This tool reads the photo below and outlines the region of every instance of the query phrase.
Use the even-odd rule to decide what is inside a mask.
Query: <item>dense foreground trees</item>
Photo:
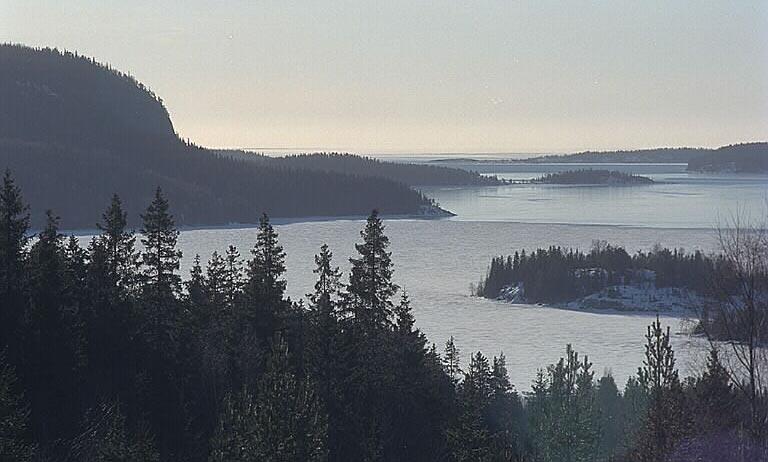
[[[248,261],[233,247],[212,255],[205,266],[198,257],[185,282],[178,275],[180,254],[176,246],[177,231],[163,192],[158,189],[144,216],[140,237],[129,231],[119,198],[111,200],[96,235],[85,249],[59,233],[56,216],[49,212],[47,226],[29,241],[27,211],[18,188],[7,174],[0,188],[0,315],[2,319],[0,366],[0,460],[71,461],[210,461],[435,460],[439,461],[760,460],[766,457],[764,433],[754,427],[750,404],[715,349],[699,377],[679,379],[667,331],[656,321],[647,332],[646,361],[621,392],[609,374],[596,381],[589,360],[568,347],[563,358],[541,371],[530,393],[519,393],[509,381],[504,354],[490,358],[477,351],[465,365],[452,337],[440,353],[415,326],[409,298],[392,281],[393,268],[383,224],[375,211],[368,217],[347,283],[324,245],[315,258],[317,283],[304,302],[285,297],[285,255],[275,230],[264,215]],[[764,403],[765,389],[756,389],[757,407]]]

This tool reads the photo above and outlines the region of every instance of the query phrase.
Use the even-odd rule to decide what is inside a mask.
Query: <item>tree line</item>
[[[699,377],[679,379],[668,330],[655,321],[647,331],[646,359],[621,393],[609,374],[596,381],[590,361],[568,347],[560,361],[541,370],[529,393],[520,393],[510,383],[504,354],[491,358],[474,352],[466,367],[452,337],[440,352],[415,325],[410,300],[392,281],[393,267],[384,225],[375,210],[366,221],[345,279],[326,245],[315,256],[316,285],[303,301],[286,297],[285,255],[267,215],[263,215],[249,258],[232,246],[211,255],[204,264],[198,255],[187,279],[179,275],[178,231],[163,191],[158,188],[143,215],[138,235],[131,231],[119,197],[113,196],[87,249],[60,233],[56,216],[48,211],[46,227],[32,238],[29,233],[29,214],[18,187],[7,172],[0,190],[0,460],[29,461],[221,461],[424,460],[449,461],[724,460],[765,460],[765,422],[753,418],[763,412],[765,392],[759,387],[753,403],[742,380],[729,372],[715,349]]]

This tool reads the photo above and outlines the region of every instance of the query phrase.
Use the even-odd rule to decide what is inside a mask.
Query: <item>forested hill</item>
[[[554,162],[571,163],[686,163],[699,156],[706,154],[712,150],[701,148],[689,148],[664,148],[633,150],[603,151],[586,151],[572,154],[550,155],[521,160],[518,162],[533,163],[550,163]]]
[[[55,143],[69,146],[106,148],[113,147],[137,137],[149,137],[174,142],[176,137],[168,114],[160,98],[132,77],[86,57],[53,49],[36,49],[15,45],[1,45],[0,50],[0,99],[2,106],[0,113],[0,138]]]
[[[343,153],[315,153],[311,154],[294,155],[278,158],[271,160],[276,164],[290,167],[332,172],[341,172],[364,176],[373,176],[385,178],[404,183],[413,186],[497,185],[502,182],[496,178],[483,176],[476,172],[433,165],[396,163],[377,160],[372,158]]]
[[[143,207],[159,185],[174,205],[174,211],[179,225],[216,225],[234,223],[256,223],[262,211],[277,217],[365,215],[376,207],[384,214],[416,214],[433,209],[430,200],[404,184],[384,178],[306,169],[286,163],[261,164],[232,159],[183,142],[177,137],[161,99],[131,77],[85,57],[50,49],[33,49],[17,45],[0,45],[0,171],[10,170],[23,190],[32,210],[32,226],[38,228],[44,225],[46,208],[62,217],[61,225],[66,228],[93,228],[114,192],[122,197],[131,225],[138,224]]]
[[[729,145],[720,147],[716,149],[700,148],[664,148],[637,150],[626,150],[599,152],[589,151],[571,154],[551,155],[520,160],[515,160],[511,162],[536,163],[682,163],[688,163],[688,170],[695,171],[713,171],[740,173],[768,173],[768,142],[754,142]]]
[[[712,151],[704,155],[691,160],[688,165],[688,169],[694,171],[712,171],[742,173],[768,173],[768,143],[764,142],[762,143],[749,143],[725,146]]]

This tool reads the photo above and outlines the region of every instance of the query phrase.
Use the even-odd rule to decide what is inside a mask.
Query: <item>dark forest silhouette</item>
[[[181,225],[256,223],[262,210],[276,217],[363,215],[375,207],[385,214],[421,214],[434,209],[433,202],[408,186],[418,184],[487,184],[495,181],[469,172],[445,168],[406,165],[390,166],[376,161],[348,156],[308,156],[252,162],[193,145],[178,139],[161,98],[132,77],[81,55],[54,49],[34,49],[18,45],[0,45],[0,167],[12,169],[33,208],[31,222],[34,228],[43,228],[46,219],[42,211],[51,208],[62,215],[61,227],[70,228],[92,228],[99,217],[101,207],[116,191],[122,198],[132,224],[136,224],[142,205],[151,199],[150,191],[159,184],[176,206],[176,220]]]

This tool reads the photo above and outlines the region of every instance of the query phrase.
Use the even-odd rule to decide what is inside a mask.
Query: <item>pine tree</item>
[[[670,342],[670,330],[668,326],[665,332],[658,317],[648,328],[646,335],[646,357],[642,366],[638,372],[639,382],[644,387],[649,398],[648,414],[636,448],[634,452],[634,460],[654,462],[662,461],[674,451],[688,429],[683,404],[682,388],[675,364],[674,352]]]
[[[0,300],[4,301],[0,305],[0,349],[9,344],[14,349],[16,330],[19,326],[19,320],[25,308],[24,291],[24,278],[23,269],[26,258],[27,234],[29,223],[28,208],[22,201],[20,188],[14,183],[9,170],[6,170],[0,188]]]
[[[349,293],[355,300],[353,311],[353,315],[356,321],[361,323],[369,329],[385,328],[393,324],[391,319],[393,307],[392,298],[398,288],[392,281],[393,270],[391,260],[391,252],[386,251],[389,245],[389,239],[384,233],[384,226],[378,215],[378,211],[374,210],[368,218],[365,227],[361,232],[363,243],[355,245],[360,258],[350,258],[351,268],[349,284],[347,289]]]

